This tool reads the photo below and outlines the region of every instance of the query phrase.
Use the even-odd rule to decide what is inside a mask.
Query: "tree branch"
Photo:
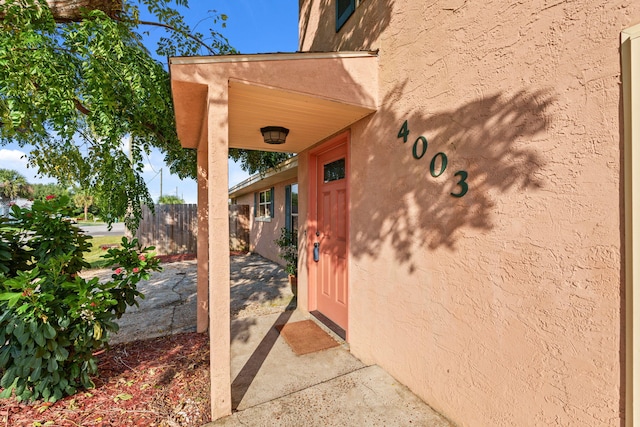
[[[117,16],[112,19],[118,20],[122,22],[135,23],[142,25],[154,26],[164,28],[180,34],[194,41],[206,49],[211,55],[215,55],[217,53],[211,49],[208,45],[198,38],[194,36],[189,33],[184,32],[170,25],[159,22],[147,21],[137,20],[139,21],[134,21],[123,19]]]
[[[159,129],[154,124],[147,122],[142,122],[141,125],[146,129],[158,137],[163,143],[168,143],[165,137]],[[91,114],[91,110],[90,110],[85,106],[77,99],[74,99],[73,101],[76,108],[79,112],[87,116]]]
[[[91,111],[81,103],[78,99],[74,99],[73,101],[76,108],[79,111],[83,114],[88,116],[89,114],[90,116]]]
[[[78,22],[82,20],[85,11],[94,10],[99,10],[103,12],[108,16],[113,17],[123,9],[123,5],[121,0],[47,0],[47,4],[55,21],[59,23]],[[5,18],[0,11],[0,19]],[[38,5],[34,1],[32,5]],[[4,2],[0,0],[0,4]]]

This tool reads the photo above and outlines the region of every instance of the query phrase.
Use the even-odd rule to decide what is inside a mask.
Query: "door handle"
[[[315,244],[314,242],[313,257],[313,258],[315,262],[319,262],[319,244],[317,241]]]

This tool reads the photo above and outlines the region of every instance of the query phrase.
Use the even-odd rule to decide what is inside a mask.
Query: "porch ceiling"
[[[335,134],[375,111],[377,107],[377,52],[308,52],[306,53],[239,55],[204,57],[170,58],[170,66],[177,130],[182,146],[186,148],[196,148],[207,139],[207,120],[210,125],[218,121],[228,124],[228,147],[267,151],[280,151],[298,153]],[[282,126],[290,130],[285,144],[271,145],[265,144],[259,129],[268,126]]]
[[[281,151],[297,153],[334,134],[375,111],[366,107],[339,102],[305,94],[258,85],[242,81],[229,81],[229,147],[267,151]],[[266,126],[282,126],[290,130],[285,143],[278,145],[265,144],[259,129]]]

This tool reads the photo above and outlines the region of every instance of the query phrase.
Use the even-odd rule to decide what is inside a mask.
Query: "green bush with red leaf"
[[[119,330],[115,320],[123,315],[128,306],[137,305],[137,297],[145,298],[137,289],[138,282],[149,278],[150,272],[160,270],[159,261],[153,254],[153,246],[139,249],[136,239],[130,241],[123,237],[121,247],[109,249],[103,259],[114,270],[110,280],[102,283],[96,278],[86,280],[77,273],[90,266],[83,260],[83,254],[91,249],[90,237],[66,219],[68,200],[65,196],[34,202],[30,209],[13,206],[10,218],[0,218],[0,378],[1,398],[8,398],[13,395],[19,400],[43,400],[53,402],[80,389],[93,387],[91,376],[97,373],[96,351],[108,345],[109,334]]]

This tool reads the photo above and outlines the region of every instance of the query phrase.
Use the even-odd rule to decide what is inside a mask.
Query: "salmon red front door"
[[[314,235],[310,236],[314,246],[312,260],[315,272],[315,291],[317,310],[346,331],[348,323],[348,289],[347,252],[349,231],[348,226],[348,163],[347,137],[343,135],[341,143],[335,145],[330,142],[332,146],[329,150],[319,152],[315,157],[315,217],[317,226]]]

